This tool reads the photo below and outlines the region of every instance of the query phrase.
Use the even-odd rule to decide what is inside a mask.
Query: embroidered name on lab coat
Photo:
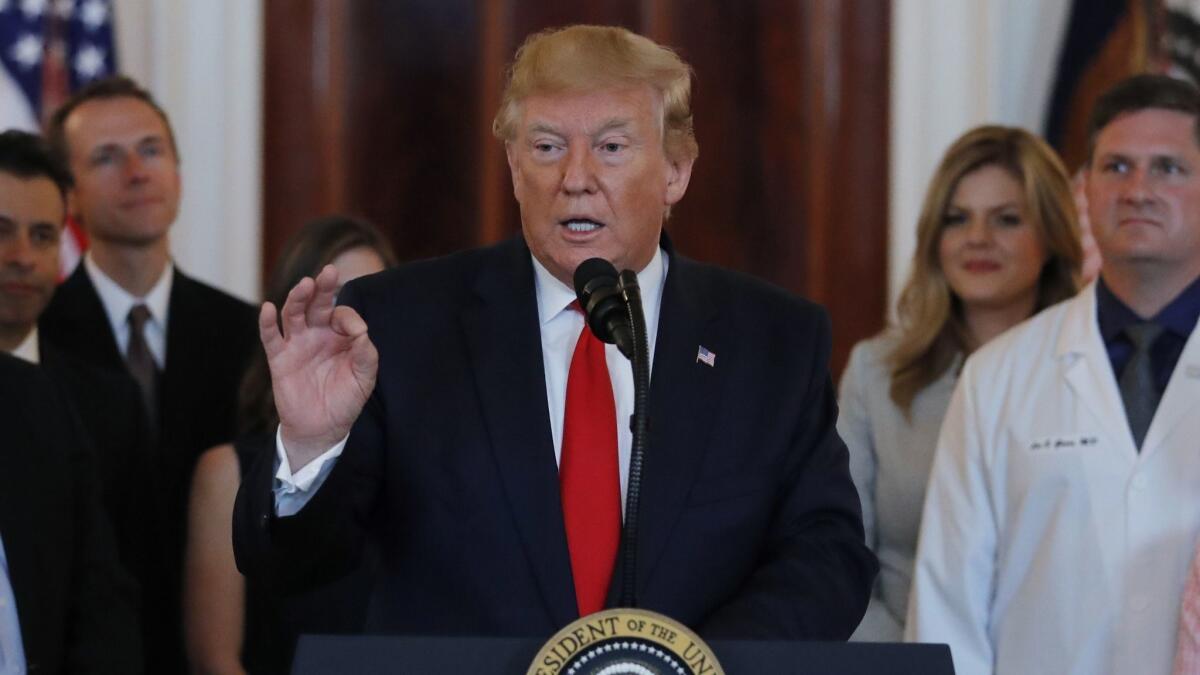
[[[1078,434],[1074,435],[1053,436],[1036,439],[1030,442],[1028,449],[1033,452],[1039,452],[1093,447],[1099,444],[1099,436],[1092,434]]]

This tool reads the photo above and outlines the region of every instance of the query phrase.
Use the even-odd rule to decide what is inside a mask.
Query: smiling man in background
[[[170,259],[169,231],[178,214],[182,183],[175,140],[167,116],[144,89],[125,77],[100,80],[79,91],[53,115],[47,131],[48,142],[73,173],[74,185],[69,194],[69,212],[88,232],[90,247],[81,264],[59,288],[39,324],[45,340],[78,359],[118,373],[137,385],[156,452],[107,489],[141,495],[147,505],[134,557],[143,562],[136,571],[144,588],[147,667],[150,672],[184,671],[180,607],[181,571],[187,497],[194,461],[205,449],[232,439],[235,434],[234,414],[239,381],[255,345],[253,308],[180,272]]]
[[[71,176],[37,136],[13,129],[0,134],[0,355],[0,422],[5,434],[0,449],[0,673],[40,672],[139,673],[141,660],[136,619],[136,587],[118,562],[96,472],[97,464],[117,473],[143,447],[137,394],[131,385],[76,362],[40,342],[36,323],[56,286],[59,249]],[[121,495],[106,494],[108,508],[125,503]],[[99,446],[102,461],[96,462],[89,438]],[[41,367],[22,364],[4,352]],[[82,426],[74,410],[84,411]]]

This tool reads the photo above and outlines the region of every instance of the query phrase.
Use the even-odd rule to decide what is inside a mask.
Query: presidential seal
[[[539,651],[526,675],[725,675],[713,653],[694,632],[672,619],[647,610],[618,608],[603,611],[580,618],[557,633]]]

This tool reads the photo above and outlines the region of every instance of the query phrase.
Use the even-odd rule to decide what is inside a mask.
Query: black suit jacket
[[[166,340],[166,361],[159,384],[157,432],[143,465],[117,475],[104,472],[109,481],[104,490],[118,501],[155,510],[133,514],[118,504],[113,511],[121,541],[123,558],[138,562],[133,566],[144,593],[143,612],[148,671],[181,672],[184,668],[181,621],[182,560],[186,529],[186,511],[193,467],[201,451],[231,440],[235,435],[236,400],[240,381],[253,350],[259,348],[255,309],[243,302],[190,278],[175,269],[171,290]],[[114,337],[103,306],[83,264],[61,285],[38,323],[42,342],[74,359],[102,368],[136,388]]]
[[[121,564],[139,580],[154,579],[162,574],[165,562],[160,541],[147,535],[166,531],[163,515],[165,496],[153,488],[160,472],[157,453],[153,451],[150,434],[137,384],[122,374],[87,363],[66,353],[41,339],[39,347],[41,368],[65,394],[79,415],[84,429],[95,450],[95,461],[102,488],[102,500],[113,529]],[[144,599],[152,607],[161,600],[153,596]],[[153,590],[164,581],[149,584]]]
[[[78,418],[63,395],[38,368],[0,353],[0,426],[5,430],[0,449],[0,529],[17,606],[27,664],[30,673],[141,673],[141,656],[134,605],[136,592],[132,579],[118,566],[113,541],[100,499],[91,449]]]
[[[344,288],[341,298],[365,317],[381,357],[378,383],[337,465],[310,503],[293,518],[273,518],[272,461],[265,456],[243,482],[235,514],[235,549],[243,573],[284,583],[307,583],[344,570],[367,536],[381,548],[383,571],[369,610],[368,629],[382,632],[545,636],[577,617],[548,413],[532,264],[527,246],[519,240],[367,277]],[[641,606],[673,616],[710,637],[846,639],[865,611],[877,563],[864,544],[858,496],[849,476],[846,449],[835,432],[836,404],[828,372],[829,326],[823,310],[756,280],[671,255],[663,294],[650,400],[651,438],[645,461],[637,581]],[[713,368],[697,361],[700,345],[717,354]],[[608,601],[619,598],[620,570],[616,571]]]

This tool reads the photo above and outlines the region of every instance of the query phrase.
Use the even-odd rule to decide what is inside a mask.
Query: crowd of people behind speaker
[[[1079,292],[1082,251],[1068,173],[1047,145],[1025,130],[991,126],[971,130],[950,146],[932,179],[918,223],[917,251],[892,329],[856,347],[841,382],[839,432],[847,442],[869,544],[882,569],[856,639],[950,642],[959,673],[1060,672],[1169,672],[1195,672],[1200,655],[1200,575],[1181,604],[1200,517],[1200,459],[1187,448],[1200,433],[1200,348],[1191,338],[1200,308],[1200,101],[1195,87],[1161,76],[1138,76],[1105,94],[1093,115],[1086,177],[1088,213],[1104,260],[1100,278]],[[276,416],[252,307],[184,275],[171,260],[168,244],[181,193],[180,160],[168,118],[147,93],[127,78],[111,78],[85,88],[52,117],[44,143],[19,131],[0,134],[0,349],[39,365],[40,373],[0,357],[7,381],[20,382],[30,401],[0,402],[13,447],[0,450],[0,472],[43,485],[44,475],[12,462],[11,455],[45,451],[71,488],[28,503],[10,480],[0,500],[0,594],[15,598],[16,614],[0,618],[0,663],[89,672],[186,672],[284,672],[297,631],[350,631],[361,625],[375,563],[370,555],[352,575],[307,595],[284,598],[260,578],[246,584],[234,568],[230,525],[235,488],[255,457],[276,453]],[[394,264],[392,253],[373,229],[353,221],[325,220],[309,224],[284,254],[267,294],[278,308],[299,279],[352,260],[365,274]],[[60,588],[100,582],[107,621],[69,605],[96,597],[60,597],[46,620],[30,610],[27,542],[13,511],[34,521],[46,511],[55,537],[75,538],[90,565],[70,564]],[[87,230],[91,247],[76,271],[55,290],[58,241],[67,214]],[[69,422],[10,414],[33,401]],[[142,592],[135,595],[120,566],[132,574]],[[33,169],[9,157],[34,156]]]

